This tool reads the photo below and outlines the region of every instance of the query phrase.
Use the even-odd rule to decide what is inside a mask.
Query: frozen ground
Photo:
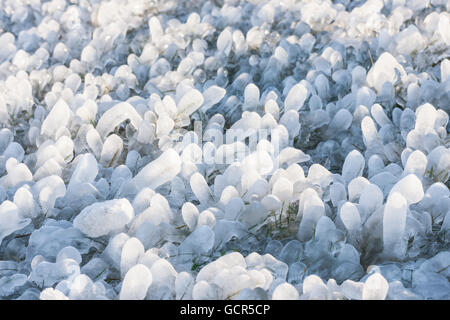
[[[449,129],[450,96],[450,0],[295,1],[223,0],[206,1],[138,0],[2,0],[0,8],[0,299],[450,299],[450,148]]]

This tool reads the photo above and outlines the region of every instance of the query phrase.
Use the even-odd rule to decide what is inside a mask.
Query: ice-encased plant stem
[[[405,249],[404,237],[407,211],[408,209],[406,200],[400,193],[394,192],[388,197],[383,214],[383,242],[384,252],[386,256],[399,259],[404,256]]]
[[[450,299],[449,279],[450,173],[449,127],[450,83],[450,3],[445,1],[281,1],[88,0],[82,1],[2,1],[0,12],[0,299]]]

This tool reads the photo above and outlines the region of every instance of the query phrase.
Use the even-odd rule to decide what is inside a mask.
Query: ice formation
[[[450,104],[450,2],[445,0],[404,1],[378,0],[315,0],[311,1],[237,0],[206,1],[164,0],[70,0],[29,1],[17,0],[0,3],[0,299],[302,299],[450,299],[450,141],[448,136]]]

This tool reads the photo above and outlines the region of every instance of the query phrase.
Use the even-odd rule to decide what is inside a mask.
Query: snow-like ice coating
[[[450,140],[448,136],[450,103],[450,1],[334,0],[291,1],[287,0],[151,0],[5,0],[0,6],[0,299],[246,299],[250,300],[271,299],[450,299]]]

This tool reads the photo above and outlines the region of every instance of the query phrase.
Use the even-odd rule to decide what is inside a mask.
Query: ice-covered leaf
[[[98,237],[109,234],[111,232],[120,230],[134,218],[134,210],[130,203],[127,199],[123,198],[121,199],[115,199],[102,202],[98,202],[91,205],[82,210],[74,219],[74,226],[79,229],[85,234],[90,237]]]

